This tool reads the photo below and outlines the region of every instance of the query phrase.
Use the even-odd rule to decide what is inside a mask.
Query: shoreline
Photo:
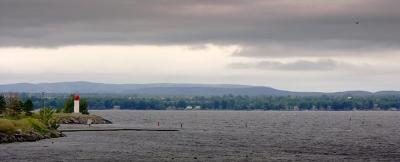
[[[34,142],[45,139],[56,138],[65,137],[66,135],[59,131],[51,131],[43,135],[35,131],[30,131],[32,132],[21,134],[14,134],[10,135],[3,133],[0,132],[0,144],[12,143],[19,142]]]
[[[55,114],[55,118],[59,125],[60,124],[88,124],[89,119],[92,122],[89,124],[112,124],[112,122],[100,116],[94,115],[72,114],[74,113],[70,114],[60,113],[59,114]]]
[[[259,110],[261,109],[253,110],[236,110],[232,109],[222,110],[209,109],[195,110],[155,110],[148,110],[130,109],[93,109],[89,111],[161,111],[183,111],[187,112],[206,111],[231,111],[236,112],[234,111],[241,112],[250,112],[254,111],[271,112],[400,112],[400,108],[399,110]]]
[[[33,142],[45,139],[64,137],[66,136],[61,130],[57,129],[56,130],[44,128],[38,128],[37,124],[32,124],[27,128],[12,128],[15,121],[4,120],[5,124],[1,133],[0,131],[0,144],[12,143],[19,142]],[[61,113],[62,114],[55,114],[56,118],[58,124],[77,125],[83,125],[88,124],[88,120],[90,120],[92,124],[112,124],[112,122],[99,116],[95,115],[70,114],[65,114]]]

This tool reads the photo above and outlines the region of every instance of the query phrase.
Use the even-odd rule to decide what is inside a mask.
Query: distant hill
[[[260,95],[283,96],[307,96],[330,95],[336,95],[340,96],[345,95],[357,96],[378,95],[400,95],[400,91],[385,91],[373,93],[365,91],[351,91],[331,93],[313,92],[296,92],[274,89],[274,88],[259,86],[236,85],[228,84],[173,84],[169,83],[153,84],[110,84],[86,82],[61,82],[57,83],[41,83],[37,84],[23,83],[0,85],[0,92],[4,93],[7,92],[16,92],[39,93],[43,92],[50,93],[98,93],[121,94],[155,95],[170,96],[193,96],[197,95],[208,96],[225,95],[229,94],[236,95],[243,95],[256,96]]]

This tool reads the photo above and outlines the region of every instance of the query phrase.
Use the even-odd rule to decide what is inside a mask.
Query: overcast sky
[[[298,91],[387,90],[400,90],[400,0],[395,0],[0,0],[0,83],[32,82],[85,81],[113,83],[225,83],[270,86],[275,88]]]

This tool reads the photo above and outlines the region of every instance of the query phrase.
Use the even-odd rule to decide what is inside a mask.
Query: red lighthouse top
[[[80,100],[80,96],[79,95],[75,95],[74,98],[74,100]]]

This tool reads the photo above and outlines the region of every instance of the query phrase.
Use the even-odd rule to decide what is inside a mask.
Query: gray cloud
[[[237,69],[248,69],[269,70],[273,70],[294,71],[329,71],[338,69],[342,67],[347,67],[345,68],[353,67],[353,65],[348,64],[329,59],[322,59],[324,60],[312,61],[304,60],[300,60],[293,62],[285,63],[277,61],[268,61],[246,62],[242,62],[232,63],[228,65],[228,68]]]
[[[400,44],[400,12],[397,8],[400,4],[399,0],[347,0],[327,1],[307,0],[303,1],[291,0],[200,0],[171,0],[167,1],[159,0],[150,1],[146,0],[47,0],[0,0],[0,46],[29,46],[52,47],[72,45],[111,44],[131,45],[136,44],[200,44],[205,43],[228,44],[239,44],[260,50],[271,44],[276,44],[286,47],[316,50],[321,49],[344,50],[351,50],[383,48],[398,48]],[[266,51],[257,51],[252,53],[244,51],[240,55],[273,55],[274,53]],[[357,20],[361,24],[354,24]]]

